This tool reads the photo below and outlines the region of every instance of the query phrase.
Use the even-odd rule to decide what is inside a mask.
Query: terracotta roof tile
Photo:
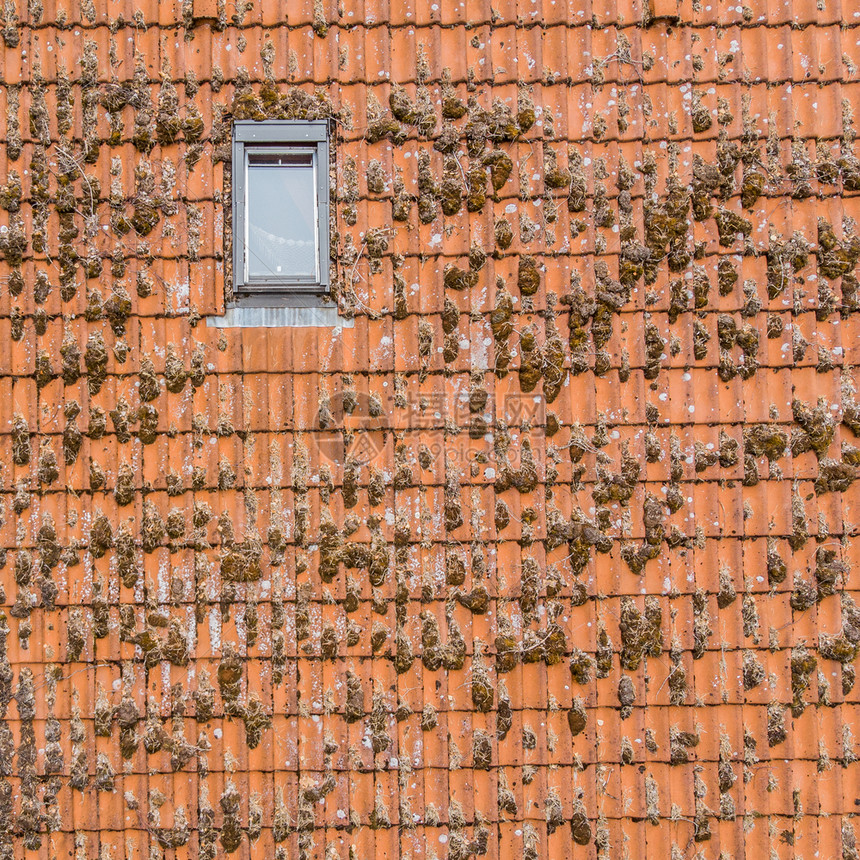
[[[154,7],[33,4],[2,17],[0,381],[0,585],[0,777],[18,823],[0,826],[12,851],[141,858],[161,846],[179,856],[489,857],[612,856],[626,843],[655,858],[700,848],[704,855],[849,856],[853,831],[856,608],[856,354],[857,173],[854,144],[859,52],[845,5],[775,2],[756,10],[725,3],[319,3],[201,3]],[[334,125],[333,295],[351,328],[213,329],[202,318],[224,312],[229,284],[229,120],[242,115],[304,116],[310,98]],[[390,122],[388,137],[373,139],[379,116]]]

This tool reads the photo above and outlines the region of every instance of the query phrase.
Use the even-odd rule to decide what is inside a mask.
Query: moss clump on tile
[[[496,195],[500,192],[507,182],[513,170],[514,166],[513,162],[504,150],[499,149],[495,149],[483,155],[482,162],[485,167],[489,167],[491,184]]]
[[[813,486],[817,495],[832,492],[845,492],[857,478],[857,470],[853,465],[828,458],[823,458],[819,464],[819,473]]]
[[[19,212],[22,196],[22,188],[20,174],[15,170],[10,170],[6,184],[0,187],[0,208],[12,213]]]
[[[84,360],[87,371],[87,383],[90,394],[98,394],[107,376],[107,367],[108,359],[106,345],[103,337],[100,332],[96,331],[89,335]]]
[[[721,208],[716,213],[715,218],[717,225],[720,245],[726,247],[733,245],[738,235],[749,236],[752,230],[752,223],[736,213],[726,209]]]
[[[494,234],[495,242],[500,251],[504,251],[508,249],[513,241],[513,231],[508,221],[504,218],[500,218],[495,221]]]
[[[766,184],[766,176],[757,170],[748,170],[744,172],[741,188],[741,204],[744,209],[752,209],[765,190]]]
[[[518,86],[517,109],[517,123],[521,132],[524,133],[528,132],[536,122],[536,113],[535,106],[528,87],[522,84]]]
[[[473,767],[477,770],[490,770],[493,758],[492,751],[492,742],[489,734],[482,730],[475,730],[472,739],[472,747]]]
[[[753,651],[745,650],[743,656],[743,682],[745,691],[751,690],[759,686],[765,678],[766,674],[765,670],[760,661]]]
[[[6,233],[0,239],[0,253],[11,267],[17,267],[21,266],[28,244],[23,222],[19,216],[11,215]]]
[[[569,171],[558,167],[557,152],[544,143],[544,182],[547,188],[552,189],[559,189],[569,187],[571,180],[571,175]]]
[[[569,666],[571,674],[572,680],[576,683],[581,685],[589,683],[594,663],[590,656],[576,647],[575,646],[571,653]]]
[[[12,421],[12,459],[14,464],[20,466],[26,465],[30,462],[31,454],[30,432],[28,423],[22,414],[15,414]]]
[[[700,659],[705,655],[710,635],[714,632],[710,626],[710,616],[707,595],[702,589],[697,589],[693,596],[693,610],[694,614],[693,629],[694,640],[692,653],[693,659]]]
[[[679,729],[675,726],[670,726],[670,764],[673,765],[683,764],[689,761],[689,755],[688,750],[697,747],[700,741],[699,735],[693,732],[685,731]]]
[[[518,372],[519,376],[520,389],[524,392],[533,391],[543,374],[543,363],[541,351],[538,347],[534,329],[529,325],[522,333],[520,341],[521,359],[520,367]]]
[[[788,445],[788,436],[779,426],[760,424],[743,429],[744,452],[755,457],[765,456],[770,461],[775,461],[783,455]]]
[[[704,161],[697,153],[693,159],[693,168],[692,195],[691,199],[694,219],[698,221],[704,221],[712,216],[713,210],[710,200],[719,187],[720,181],[720,173],[718,168]]]
[[[470,212],[480,212],[484,207],[486,200],[486,194],[487,172],[482,166],[472,166],[466,176],[466,198],[467,210]]]
[[[518,267],[517,285],[522,296],[530,296],[535,295],[540,285],[540,274],[535,259],[530,256],[526,255],[519,258]]]
[[[812,656],[802,644],[792,649],[791,658],[791,682],[792,696],[791,713],[796,718],[801,716],[806,706],[803,696],[810,685],[810,678],[817,668],[817,663],[813,655]]]
[[[785,581],[787,574],[787,566],[777,550],[775,542],[769,539],[767,550],[767,565],[768,581],[771,586],[777,585]]]
[[[632,598],[624,597],[621,603],[621,617],[619,625],[622,637],[621,666],[628,671],[635,671],[645,656],[659,656],[662,652],[662,612],[658,598],[646,597],[644,613],[639,612]]]
[[[850,639],[844,635],[832,635],[822,633],[819,638],[819,652],[822,657],[844,664],[853,662],[857,656],[858,650],[858,642]]]
[[[838,239],[831,225],[823,218],[818,218],[818,248],[816,255],[818,262],[818,272],[824,277],[830,279],[837,279],[843,276],[852,274],[860,257],[860,238],[853,236],[846,237],[847,241]]]
[[[439,191],[439,199],[443,214],[449,217],[456,215],[462,207],[463,195],[464,191],[461,171],[458,161],[453,157],[447,157],[445,161],[443,176]]]
[[[183,123],[179,113],[179,101],[177,91],[170,77],[170,68],[166,66],[162,71],[161,84],[158,99],[158,105],[155,122],[156,128],[156,138],[159,145],[163,147],[171,145],[177,141],[182,130]]]
[[[491,330],[496,341],[506,341],[513,331],[512,317],[513,313],[513,299],[502,283],[501,288],[496,291],[495,306],[490,316]]]
[[[467,114],[466,104],[457,96],[456,91],[449,81],[443,82],[442,91],[442,117],[447,120],[455,120],[460,119]]]
[[[487,713],[491,711],[493,707],[495,698],[495,692],[489,674],[482,664],[473,662],[473,667],[471,689],[472,702],[476,710],[482,713]]]
[[[768,705],[767,714],[767,729],[768,745],[772,748],[782,743],[786,740],[787,736],[785,725],[785,706],[780,703],[772,703]]]
[[[836,585],[840,578],[849,570],[844,563],[840,561],[836,551],[827,547],[819,547],[816,551],[814,572],[817,584],[818,594],[818,599],[834,594],[836,589]]]
[[[834,438],[836,427],[836,419],[829,408],[826,399],[821,398],[815,407],[811,408],[796,397],[792,402],[792,416],[802,432],[795,431],[792,436],[791,445],[792,455],[797,456],[812,450],[820,460],[825,456]]]
[[[624,503],[629,501],[638,482],[641,468],[636,458],[630,455],[629,449],[626,445],[622,448],[621,465],[618,472],[612,472],[600,465],[597,466],[597,476],[598,480],[592,491],[592,495],[596,503],[601,505],[613,501]]]
[[[477,285],[478,281],[478,273],[470,270],[464,270],[453,264],[447,264],[444,269],[443,282],[446,289],[450,289],[456,291],[468,290]]]
[[[110,522],[103,513],[99,513],[94,519],[89,536],[89,552],[96,558],[102,558],[113,545],[113,534]]]
[[[389,95],[389,106],[394,117],[401,122],[408,124],[412,124],[416,122],[418,115],[415,104],[410,99],[404,87],[396,83],[393,83]]]

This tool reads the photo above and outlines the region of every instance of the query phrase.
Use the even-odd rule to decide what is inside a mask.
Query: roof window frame
[[[329,176],[330,130],[329,120],[241,120],[233,123],[232,150],[232,182],[233,296],[235,301],[253,303],[279,303],[285,299],[319,297],[329,294],[330,278],[330,199]],[[310,279],[304,276],[288,275],[264,279],[247,277],[246,256],[249,200],[247,172],[249,155],[266,150],[311,153],[315,170],[316,278]]]

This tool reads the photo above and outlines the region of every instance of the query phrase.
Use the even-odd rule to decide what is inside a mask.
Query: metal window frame
[[[329,122],[325,120],[301,121],[286,120],[250,121],[244,120],[234,122],[232,146],[233,286],[233,294],[237,299],[266,297],[275,298],[292,295],[327,294],[329,286],[330,251],[329,246]],[[273,279],[247,279],[245,266],[248,198],[247,191],[247,152],[269,147],[282,150],[293,148],[304,150],[313,149],[316,184],[317,279],[296,276]]]

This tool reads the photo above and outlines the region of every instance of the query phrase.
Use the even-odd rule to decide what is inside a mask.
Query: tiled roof
[[[766,3],[387,0],[126,3],[7,0],[0,15],[0,405],[0,857],[164,858],[601,858],[857,857],[854,820],[860,789],[855,659],[860,641],[858,513],[860,408],[851,370],[860,360],[858,336],[860,33],[855,5],[828,0]],[[230,132],[232,119],[332,118],[332,299],[353,327],[217,329],[206,324],[230,299]]]

